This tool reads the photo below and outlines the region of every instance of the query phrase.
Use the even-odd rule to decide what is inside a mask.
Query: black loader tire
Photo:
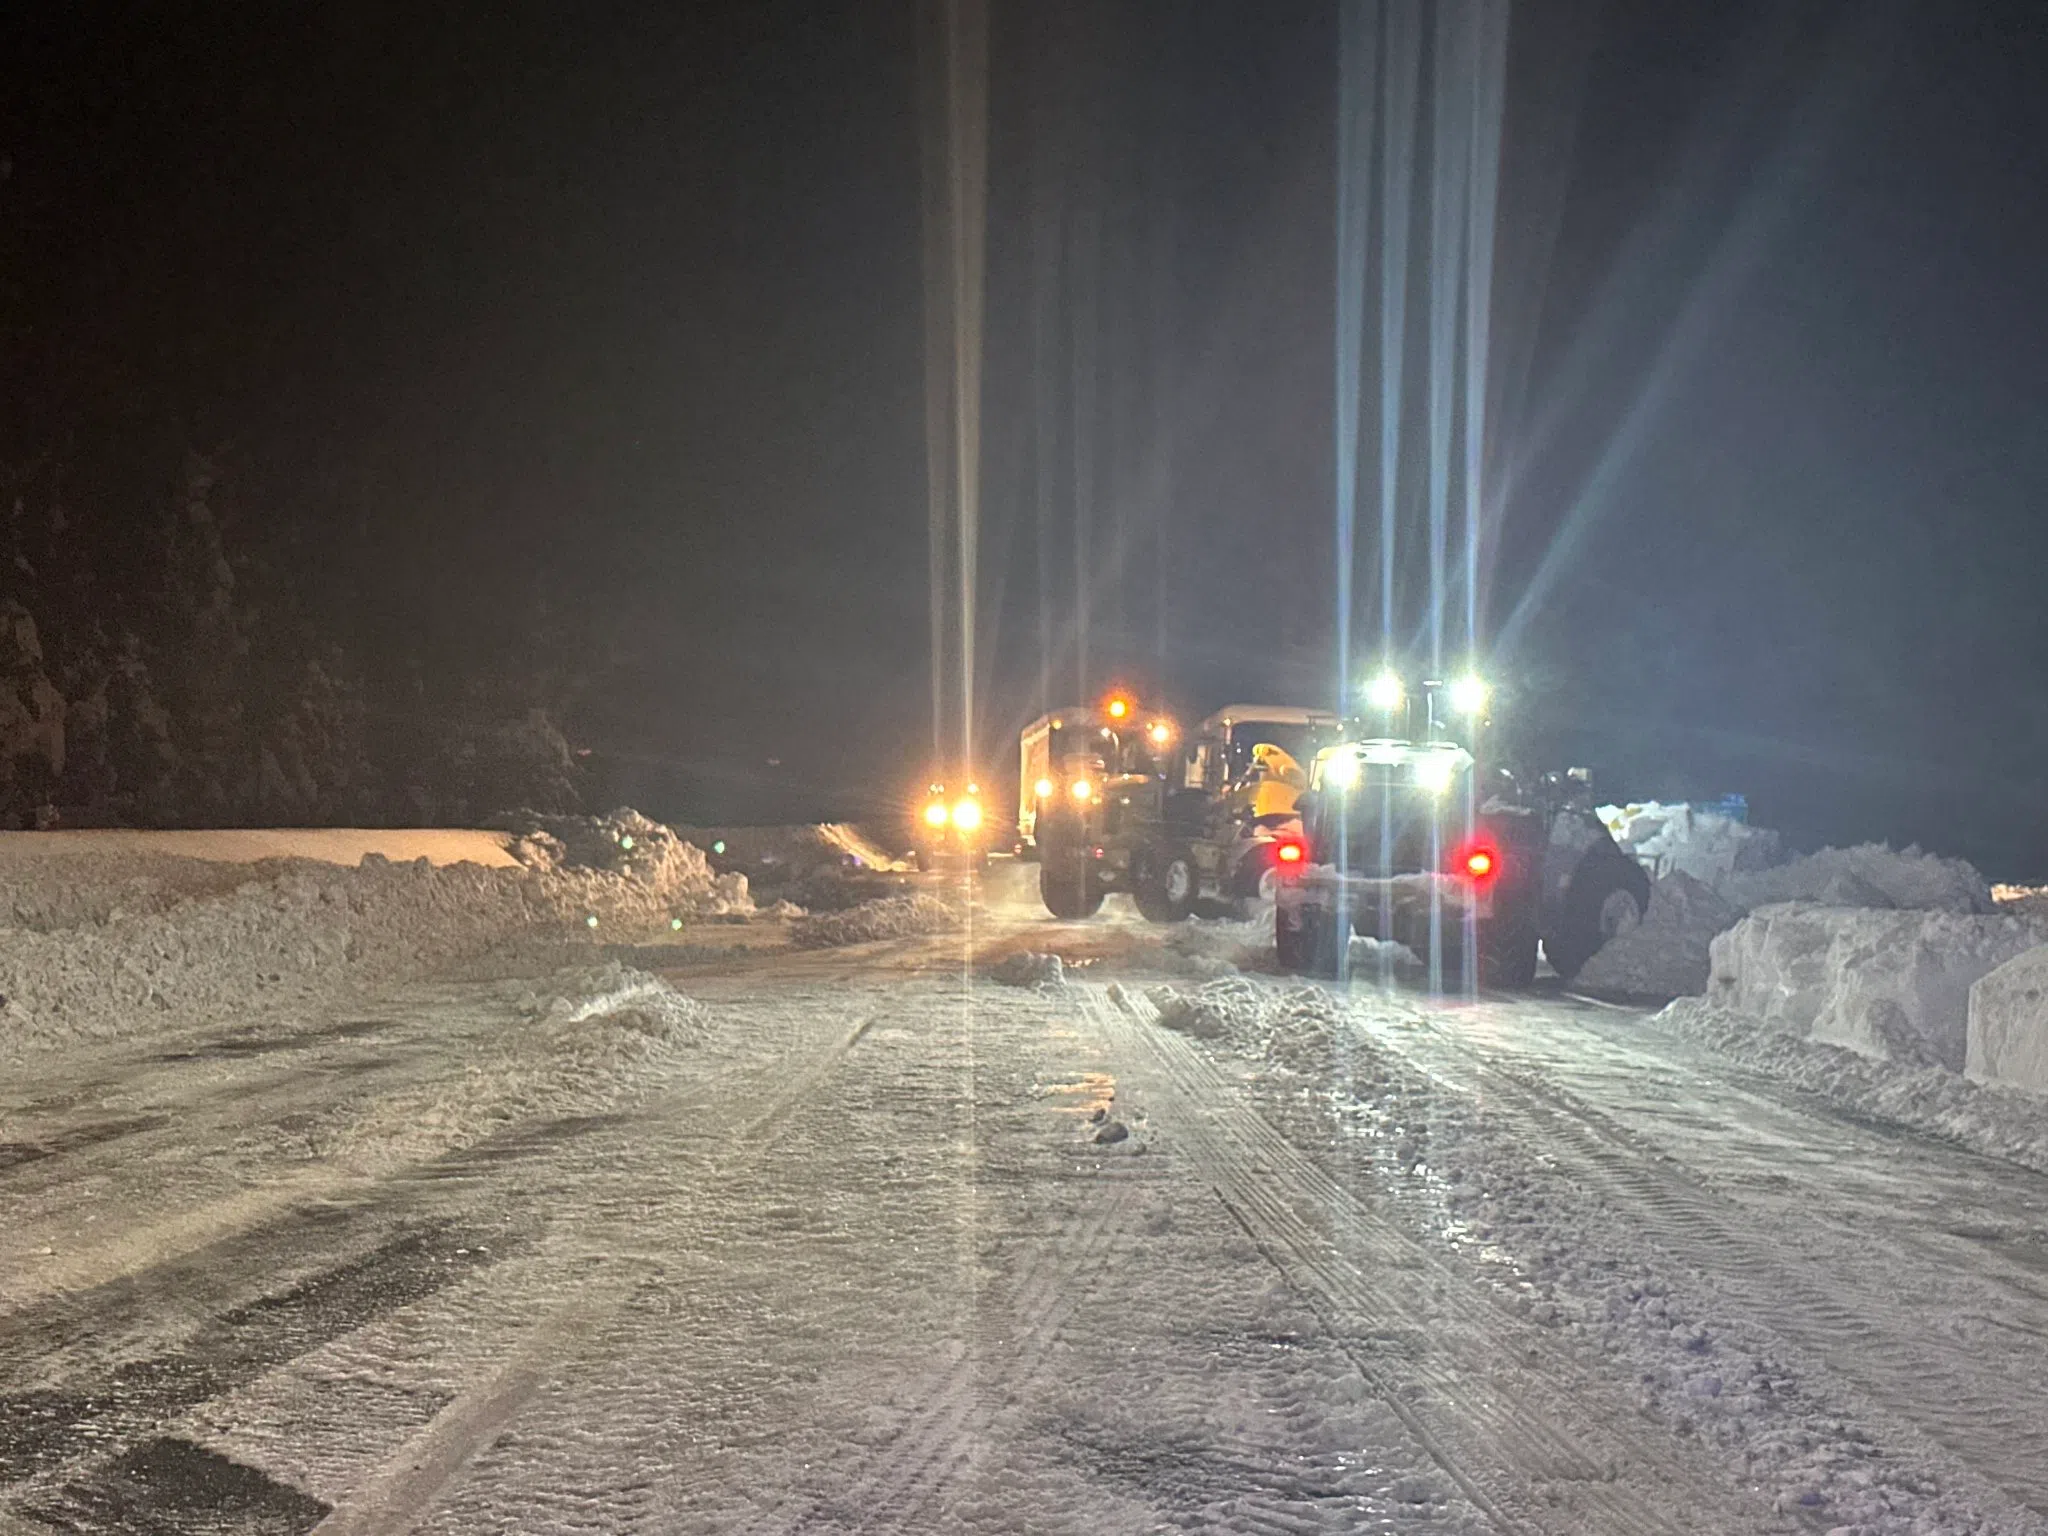
[[[1057,919],[1075,920],[1093,917],[1100,909],[1105,893],[1085,864],[1075,860],[1052,858],[1041,861],[1039,876],[1040,896],[1049,913]]]
[[[1557,933],[1544,939],[1543,950],[1552,967],[1563,980],[1570,981],[1609,939],[1640,920],[1648,905],[1650,881],[1645,870],[1614,848],[1604,852],[1597,848],[1575,873],[1564,902]],[[1633,899],[1633,914],[1627,912],[1623,896]]]
[[[1144,853],[1133,887],[1133,897],[1142,917],[1153,923],[1173,923],[1186,918],[1192,910],[1197,887],[1194,862],[1186,849],[1170,848],[1165,850],[1151,850]]]

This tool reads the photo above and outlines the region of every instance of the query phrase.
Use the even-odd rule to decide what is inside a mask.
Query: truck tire
[[[1093,917],[1100,909],[1104,896],[1103,889],[1093,878],[1086,865],[1076,861],[1052,859],[1041,862],[1039,880],[1041,898],[1049,913],[1056,918],[1074,920]]]
[[[1198,886],[1193,859],[1185,849],[1146,852],[1133,886],[1133,897],[1142,917],[1153,923],[1170,923],[1182,920],[1192,911]]]
[[[1569,982],[1607,941],[1637,926],[1649,902],[1649,878],[1641,867],[1615,849],[1610,857],[1600,857],[1589,858],[1575,873],[1560,916],[1558,933],[1544,938],[1543,949],[1554,971]]]

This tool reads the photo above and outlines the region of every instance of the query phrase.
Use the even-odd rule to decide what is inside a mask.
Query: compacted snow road
[[[1434,1002],[1413,991],[1333,993],[1202,965],[1130,923],[1054,924],[1019,900],[980,909],[970,933],[811,952],[636,952],[637,967],[417,987],[348,1013],[35,1057],[0,1092],[0,1532],[1155,1531],[1829,1532],[2048,1531],[2048,1179],[1830,1111],[1703,1053],[1644,1016],[1565,998]],[[1067,955],[1067,981],[1032,990],[986,980],[988,961],[1019,949]]]

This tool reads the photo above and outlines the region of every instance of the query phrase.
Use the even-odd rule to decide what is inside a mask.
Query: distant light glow
[[[1390,670],[1383,670],[1370,681],[1366,689],[1367,702],[1373,709],[1385,713],[1392,713],[1400,708],[1405,698],[1405,689],[1400,677]]]
[[[619,839],[619,847],[625,851],[631,851],[635,846],[635,838],[630,834],[624,834]]]
[[[1164,746],[1170,742],[1173,734],[1172,726],[1168,722],[1159,721],[1152,724],[1148,731],[1148,735],[1155,745]]]
[[[584,921],[586,927],[593,930],[598,926],[599,920],[595,913],[587,915]]]
[[[712,846],[712,852],[716,855],[723,855],[726,851],[726,843],[722,840],[716,840]]]
[[[1111,719],[1120,721],[1128,716],[1131,707],[1128,700],[1120,696],[1112,698],[1108,703],[1106,710]]]
[[[683,919],[679,916],[671,917],[670,924],[671,931],[681,931],[684,925]]]

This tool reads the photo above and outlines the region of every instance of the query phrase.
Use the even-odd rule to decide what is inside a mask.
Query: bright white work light
[[[1390,713],[1400,708],[1406,695],[1401,679],[1390,670],[1383,670],[1368,683],[1366,691],[1367,702],[1373,709],[1386,713]]]

